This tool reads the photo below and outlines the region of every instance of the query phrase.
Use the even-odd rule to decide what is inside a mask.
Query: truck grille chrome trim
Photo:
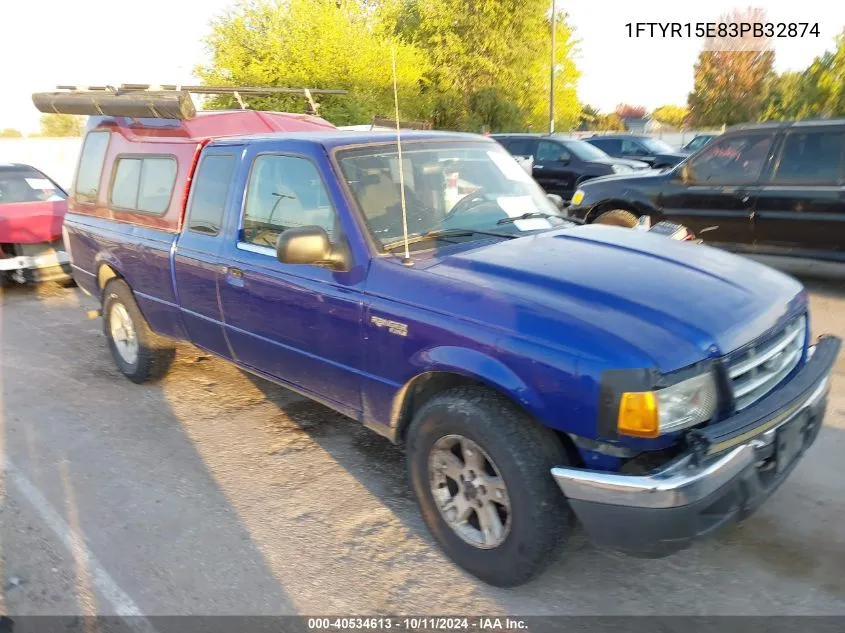
[[[745,349],[737,356],[728,361],[727,368],[736,404],[736,410],[741,410],[751,405],[776,387],[797,365],[801,358],[806,336],[806,317],[803,315],[791,322],[775,335]]]

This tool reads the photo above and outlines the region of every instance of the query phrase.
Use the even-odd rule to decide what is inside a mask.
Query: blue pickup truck
[[[246,370],[314,399],[407,448],[410,483],[430,532],[452,561],[488,583],[507,587],[525,582],[550,562],[578,519],[597,545],[641,556],[664,556],[750,514],[785,478],[816,437],[825,413],[829,376],[841,343],[832,336],[810,339],[807,293],[798,281],[757,263],[709,247],[615,227],[578,225],[564,218],[518,163],[498,144],[481,136],[431,132],[403,133],[400,158],[395,134],[339,132],[317,118],[298,118],[300,132],[281,125],[267,133],[238,135],[259,112],[232,112],[172,122],[102,117],[89,126],[63,231],[76,282],[102,303],[105,338],[120,372],[139,384],[167,371],[176,341],[187,341]]]

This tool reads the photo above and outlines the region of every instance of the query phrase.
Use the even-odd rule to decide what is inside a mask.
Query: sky
[[[230,6],[233,0],[146,0],[142,3],[94,0],[50,0],[14,2],[7,0],[0,11],[0,128],[13,127],[27,133],[37,132],[39,114],[31,104],[31,92],[52,90],[57,84],[95,85],[127,83],[196,83],[191,71],[206,58],[201,39],[209,30],[209,22]],[[625,24],[641,22],[711,22],[731,8],[748,6],[748,1],[709,0],[705,2],[685,0],[556,0],[558,9],[567,11],[579,41],[576,62],[581,72],[578,89],[580,100],[608,112],[621,102],[653,108],[665,104],[684,104],[693,82],[693,65],[703,42],[697,39],[630,38]],[[766,8],[770,22],[806,22],[819,24],[820,36],[775,41],[776,70],[802,70],[818,55],[832,46],[836,35],[845,25],[845,3],[841,0],[756,0],[754,6]]]

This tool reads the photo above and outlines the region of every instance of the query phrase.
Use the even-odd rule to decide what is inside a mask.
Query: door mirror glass
[[[276,245],[276,253],[278,260],[282,263],[326,266],[335,270],[342,270],[346,268],[347,260],[344,250],[334,248],[325,229],[317,225],[285,229],[278,237]]]

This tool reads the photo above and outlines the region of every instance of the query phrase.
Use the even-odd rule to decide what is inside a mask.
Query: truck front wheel
[[[175,355],[175,349],[170,342],[151,331],[139,309],[129,286],[122,279],[116,278],[108,282],[103,293],[102,311],[104,322],[104,332],[115,363],[120,371],[133,382],[141,383],[161,378],[169,368]]]
[[[415,415],[407,435],[408,461],[410,481],[429,531],[454,562],[485,582],[498,586],[514,586],[524,583],[537,574],[551,561],[571,529],[573,516],[549,471],[555,465],[568,462],[565,452],[554,433],[538,424],[501,395],[479,387],[458,387],[444,392],[429,400]]]

